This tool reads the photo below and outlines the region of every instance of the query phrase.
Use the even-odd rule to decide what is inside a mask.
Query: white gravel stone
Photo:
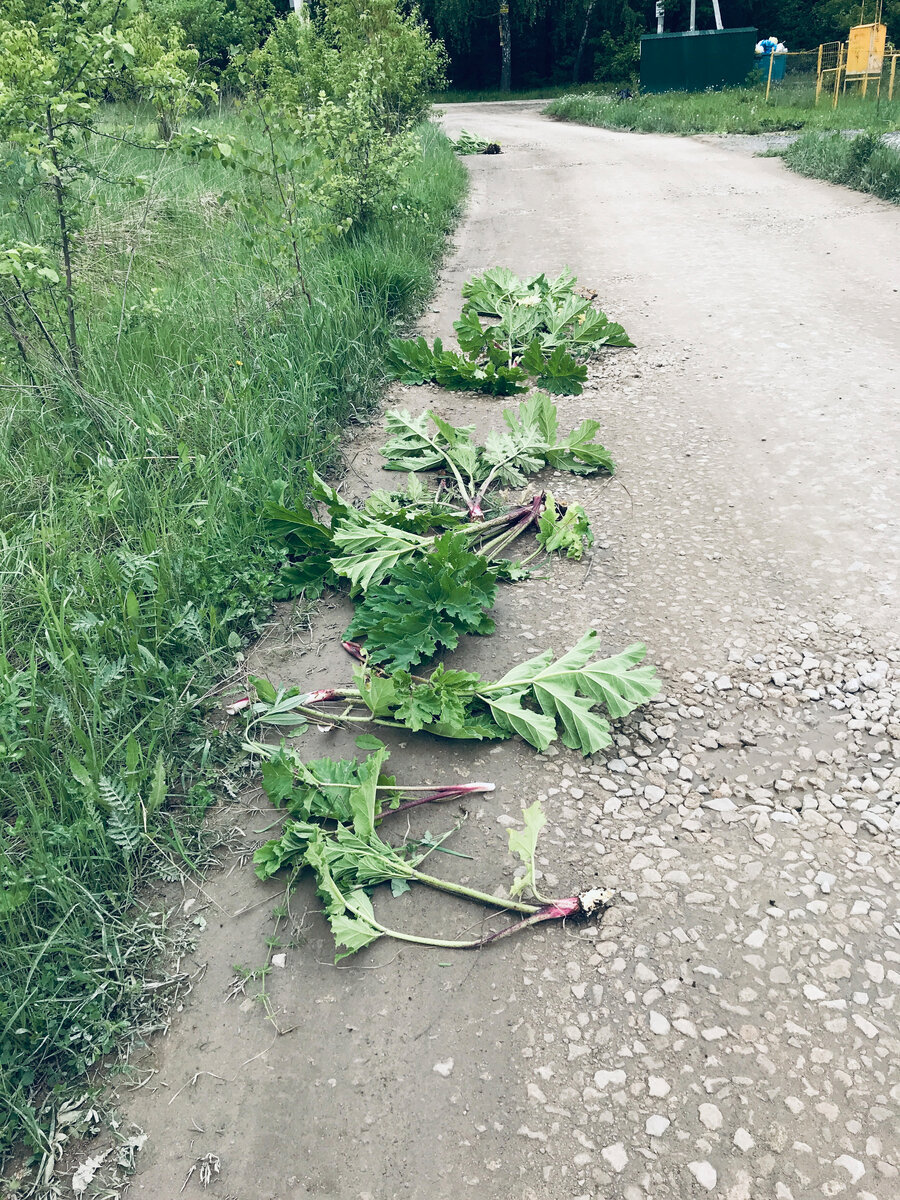
[[[834,1161],[835,1165],[841,1167],[850,1174],[852,1184],[856,1184],[862,1177],[865,1173],[865,1165],[859,1160],[854,1158],[847,1154],[837,1157]]]
[[[723,1117],[721,1112],[716,1105],[709,1103],[704,1103],[699,1106],[699,1117],[701,1122],[708,1130],[715,1131],[721,1129],[723,1124]]]
[[[671,1028],[669,1020],[662,1014],[652,1009],[649,1014],[649,1024],[651,1031],[655,1034],[662,1036],[668,1034]]]
[[[707,1190],[711,1190],[716,1187],[717,1179],[717,1173],[714,1167],[707,1161],[692,1161],[687,1164],[689,1170],[701,1186]]]
[[[647,1119],[645,1126],[646,1133],[653,1137],[659,1137],[663,1135],[670,1125],[670,1119],[660,1114],[654,1114]]]
[[[625,1149],[624,1144],[620,1141],[605,1147],[601,1150],[601,1154],[604,1159],[615,1172],[620,1173],[628,1163],[629,1159]]]
[[[755,1146],[755,1140],[752,1136],[749,1131],[742,1127],[738,1127],[733,1136],[733,1142],[742,1152],[747,1153]]]

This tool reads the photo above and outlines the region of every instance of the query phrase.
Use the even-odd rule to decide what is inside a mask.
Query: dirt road
[[[453,107],[445,123],[502,141],[502,157],[470,159],[472,200],[424,331],[451,335],[463,280],[494,263],[525,273],[571,267],[639,346],[602,359],[584,396],[560,402],[564,427],[597,415],[625,486],[558,478],[553,490],[584,502],[598,536],[592,564],[559,563],[550,576],[503,592],[496,636],[465,647],[455,659],[489,674],[551,644],[558,652],[593,625],[612,651],[643,638],[664,679],[664,696],[622,728],[607,760],[586,762],[565,750],[537,756],[521,745],[451,747],[416,737],[397,744],[394,762],[428,779],[491,778],[499,787],[474,807],[453,845],[474,859],[447,858],[440,868],[491,890],[511,876],[504,829],[536,795],[550,814],[542,866],[546,891],[563,896],[597,880],[620,890],[601,926],[550,930],[469,957],[380,943],[339,969],[309,893],[299,892],[279,930],[285,957],[265,981],[280,1037],[253,996],[259,983],[230,998],[234,964],[261,965],[280,887],[263,888],[237,859],[193,904],[207,922],[194,958],[209,967],[168,1032],[143,1059],[140,1091],[122,1091],[124,1116],[150,1135],[129,1195],[173,1200],[204,1154],[219,1159],[208,1194],[238,1200],[676,1200],[709,1195],[735,1200],[889,1199],[900,1194],[897,871],[894,853],[900,828],[900,655],[890,637],[898,605],[898,366],[900,362],[900,214],[885,203],[791,175],[777,161],[746,158],[694,140],[623,134],[547,122],[533,105]],[[349,666],[334,645],[346,611],[326,607],[310,636],[284,619],[257,653],[254,668],[284,682],[346,682]],[[379,900],[400,927],[455,935],[479,916],[414,894]],[[499,423],[498,402],[398,387],[394,397],[488,427]],[[347,447],[354,487],[377,486],[378,424]],[[263,803],[233,809],[250,847],[273,816]],[[351,749],[350,739],[307,735],[309,754]],[[441,809],[413,822],[415,832],[447,828],[455,814]],[[182,1194],[202,1194],[198,1169]]]

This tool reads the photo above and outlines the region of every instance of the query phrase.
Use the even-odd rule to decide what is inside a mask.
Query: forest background
[[[508,0],[513,91],[586,82],[627,83],[637,71],[640,35],[656,30],[655,0]],[[278,16],[290,7],[290,0],[145,0],[147,10],[164,24],[177,23],[185,30],[187,44],[197,48],[203,69],[213,81],[227,84],[234,57],[263,43]],[[492,89],[500,85],[500,0],[422,0],[416,7],[448,50],[450,86],[460,90]],[[851,24],[874,20],[875,0],[862,4],[841,0],[720,0],[725,27],[755,26],[763,36],[775,35],[793,51],[816,48],[823,41],[844,39]],[[666,0],[666,30],[687,30],[690,0]],[[900,36],[900,0],[884,0],[882,16],[894,41]],[[697,28],[714,28],[712,0],[697,0]],[[24,0],[26,15],[34,15],[46,6],[47,0]],[[322,0],[308,0],[307,8],[314,16]]]

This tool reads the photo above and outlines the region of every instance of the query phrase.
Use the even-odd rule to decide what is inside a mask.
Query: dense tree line
[[[626,81],[637,71],[639,36],[656,30],[656,0],[401,0],[401,7],[413,12],[417,7],[435,34],[445,42],[450,60],[449,78],[455,88],[493,88],[501,84],[501,21],[505,29],[512,88],[589,81]],[[165,29],[177,23],[185,32],[185,44],[196,48],[205,77],[227,85],[235,78],[231,63],[264,43],[279,16],[291,9],[291,0],[124,0],[143,9]],[[814,49],[822,41],[845,38],[851,24],[873,19],[875,0],[868,0],[864,7],[852,0],[719,0],[725,27],[755,26],[762,36],[776,35],[792,49]],[[667,31],[688,29],[690,0],[665,0]],[[900,0],[884,0],[884,19],[894,40],[900,40]],[[697,27],[714,28],[712,0],[697,0]],[[7,0],[31,17],[46,7],[48,0]],[[304,9],[316,20],[324,15],[328,0],[305,0]],[[361,13],[367,8],[366,0],[351,0]]]
[[[626,80],[637,70],[639,36],[656,30],[656,0],[508,0],[513,88],[527,88],[549,83]],[[422,13],[448,47],[453,85],[460,88],[496,87],[500,80],[501,57],[499,43],[498,0],[421,0]],[[774,33],[791,49],[811,49],[828,40],[845,38],[850,25],[860,21],[860,4],[844,0],[720,0],[725,27],[755,26],[763,37]],[[666,0],[666,30],[688,30],[690,0]],[[884,17],[890,34],[900,41],[900,0],[884,0]],[[714,28],[712,0],[697,0],[697,28]],[[865,21],[873,20],[874,0],[869,0],[862,14]]]

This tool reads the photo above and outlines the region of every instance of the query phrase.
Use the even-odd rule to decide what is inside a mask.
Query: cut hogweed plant
[[[288,508],[284,502],[285,483],[276,486],[274,498],[265,505],[264,514],[270,534],[285,541],[294,560],[282,572],[279,583],[285,593],[317,596],[327,587],[336,588],[349,584],[352,593],[364,592],[373,584],[381,583],[399,563],[411,561],[432,551],[445,530],[457,530],[471,547],[492,539],[498,532],[521,522],[526,510],[521,506],[511,509],[491,521],[472,521],[467,513],[437,499],[414,477],[406,493],[375,492],[362,507],[355,507],[310,470],[309,491],[324,509],[328,519],[317,516],[310,508],[299,502]]]
[[[307,821],[290,820],[279,836],[258,849],[253,856],[257,874],[264,880],[287,866],[296,873],[308,868],[313,874],[337,950],[336,962],[385,936],[438,948],[477,949],[537,923],[599,915],[610,902],[611,892],[594,888],[582,894],[537,905],[493,895],[425,873],[420,865],[434,847],[432,842],[425,850],[391,846],[374,831],[374,812],[370,810],[363,821],[352,825],[340,824],[332,831]],[[428,937],[394,930],[376,917],[370,892],[381,883],[410,885],[416,883],[490,907],[519,914],[519,920],[501,930],[481,938],[460,940]],[[533,880],[536,836],[523,838],[510,847],[526,862],[527,879]]]
[[[488,782],[456,783],[439,786],[397,783],[396,778],[382,770],[391,753],[380,740],[370,735],[364,735],[356,740],[359,748],[373,751],[365,759],[333,759],[326,757],[304,762],[296,750],[282,743],[279,747],[258,743],[247,743],[245,748],[262,758],[262,786],[271,803],[296,820],[352,824],[359,832],[368,833],[386,816],[407,811],[418,806],[494,791],[494,785]]]
[[[287,543],[292,561],[281,570],[278,589],[280,599],[305,592],[309,597],[319,596],[324,589],[348,586],[352,595],[366,594],[375,585],[393,586],[393,578],[406,566],[414,566],[420,588],[426,586],[425,562],[442,569],[448,554],[453,558],[453,570],[466,580],[488,576],[481,559],[491,560],[495,578],[512,579],[524,577],[522,571],[499,556],[529,528],[538,531],[540,518],[548,507],[543,493],[536,494],[529,503],[511,506],[486,519],[482,508],[483,492],[472,499],[472,510],[465,512],[431,495],[413,475],[407,494],[382,492],[374,494],[363,508],[354,507],[313,473],[311,491],[329,513],[330,524],[299,502],[289,509],[283,502],[284,484],[264,509],[269,532]],[[591,541],[587,519],[579,505],[566,506],[554,501],[557,513],[573,512],[569,523],[582,529],[586,545]],[[441,569],[440,578],[447,584],[444,597],[450,610],[459,600],[452,595],[451,572]],[[539,538],[539,547],[550,554],[558,548]],[[412,586],[412,577],[403,576],[403,586]]]
[[[472,388],[494,394],[509,394],[527,390],[526,381],[557,395],[579,395],[588,376],[584,362],[605,347],[632,347],[626,331],[575,291],[576,278],[567,271],[552,281],[542,274],[523,280],[504,268],[495,268],[469,281],[462,290],[466,302],[454,327],[462,354],[446,350],[438,338],[430,348],[424,338],[391,341],[387,363],[390,376],[410,385],[431,382],[450,389]]]
[[[483,446],[473,442],[474,427],[455,426],[430,409],[416,416],[401,408],[386,413],[387,442],[380,448],[388,470],[417,472],[440,469],[449,475],[470,515],[480,516],[482,502],[495,481],[510,486],[523,486],[529,477],[547,466],[581,475],[614,470],[614,463],[608,451],[595,439],[601,423],[589,418],[567,434],[559,436],[557,407],[546,393],[536,392],[514,409],[504,409],[503,418],[507,429],[490,431]]]
[[[601,707],[612,719],[620,719],[653,697],[660,690],[654,667],[642,664],[647,649],[638,642],[612,658],[595,659],[599,634],[589,630],[574,647],[557,659],[551,649],[513,668],[498,681],[487,681],[474,673],[437,667],[430,677],[418,677],[400,670],[387,677],[365,665],[355,673],[355,687],[320,690],[306,694],[298,711],[325,724],[360,724],[368,722],[429,732],[444,737],[467,740],[518,736],[542,752],[559,737],[566,746],[589,756],[611,744],[609,721],[596,710]]]
[[[440,537],[428,553],[408,563],[401,563],[394,567],[387,583],[370,586],[344,635],[350,638],[363,637],[369,662],[405,669],[431,658],[440,649],[455,649],[461,634],[487,635],[494,632],[494,621],[486,614],[495,601],[497,573],[485,557],[468,551],[465,534],[449,532]]]
[[[430,346],[423,336],[411,340],[391,339],[385,358],[385,366],[388,377],[409,385],[435,383],[449,390],[474,391],[492,395],[505,396],[527,392],[528,374],[524,369],[509,363],[503,353],[478,357],[469,356],[444,348],[440,337]]]

